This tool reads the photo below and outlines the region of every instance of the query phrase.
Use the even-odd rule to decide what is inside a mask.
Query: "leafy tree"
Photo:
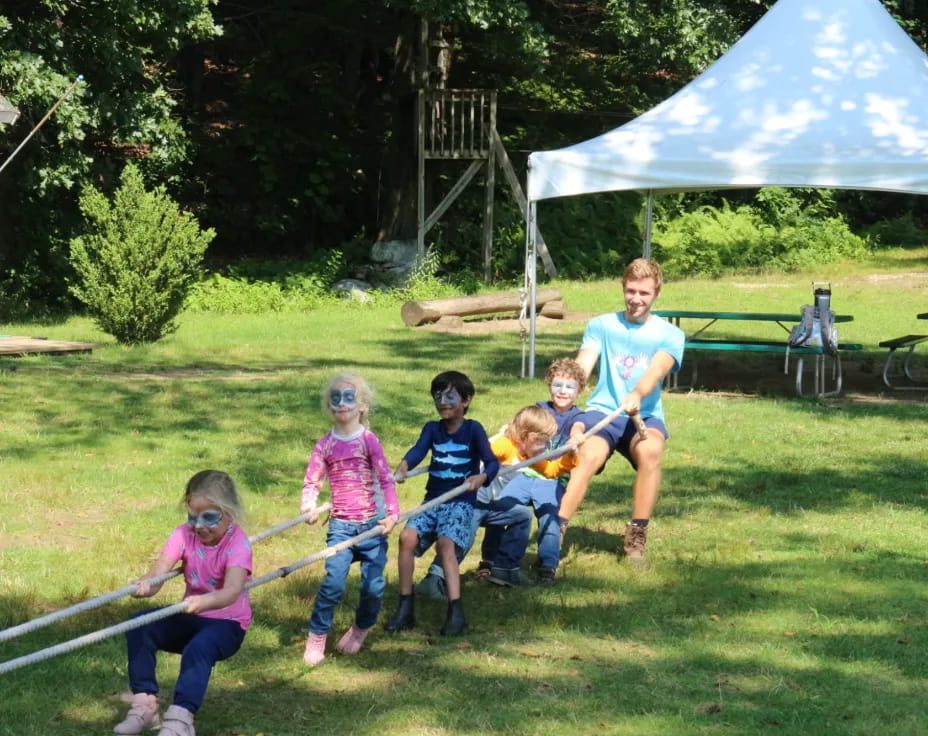
[[[196,220],[188,213],[182,213],[161,186],[147,192],[137,165],[129,163],[124,169],[112,202],[101,192],[90,186],[86,186],[79,201],[87,226],[87,233],[71,240],[71,263],[79,279],[69,289],[84,304],[99,326],[123,344],[153,343],[176,328],[174,319],[180,312],[189,288],[198,277],[204,252],[216,233],[212,230],[201,230]]]
[[[137,158],[146,174],[164,180],[182,180],[189,153],[186,135],[176,115],[172,61],[184,46],[215,36],[219,31],[210,14],[211,0],[110,0],[106,2],[79,2],[75,0],[33,0],[0,6],[0,91],[23,113],[16,125],[0,131],[0,150],[13,150],[80,72],[86,79],[5,170],[0,181],[0,294],[34,312],[36,294],[55,302],[63,299],[67,265],[67,242],[79,222],[76,193],[95,176],[109,176],[127,158]]]

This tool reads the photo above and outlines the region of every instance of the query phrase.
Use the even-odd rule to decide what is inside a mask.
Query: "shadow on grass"
[[[262,595],[255,595],[257,633],[230,662],[220,664],[197,722],[198,734],[399,733],[708,733],[715,727],[734,733],[764,732],[818,734],[870,732],[915,733],[928,714],[928,704],[920,696],[928,671],[921,654],[928,640],[923,624],[923,560],[897,553],[888,578],[885,567],[852,565],[845,560],[809,560],[702,564],[659,558],[648,576],[634,576],[617,566],[613,580],[573,574],[553,588],[502,590],[468,582],[463,590],[471,626],[465,637],[447,640],[435,635],[444,612],[441,604],[418,600],[419,627],[411,632],[389,636],[378,625],[360,654],[351,658],[331,652],[324,666],[311,670],[301,663],[305,616],[285,615],[271,621],[262,615]],[[124,707],[113,696],[125,688],[124,653],[119,639],[2,676],[5,732],[23,734],[106,732],[121,716]],[[350,625],[351,606],[357,599],[357,572],[353,572],[331,639]],[[313,586],[304,580],[283,580],[271,595],[306,600]],[[164,692],[170,692],[179,658],[164,654]],[[121,620],[142,603],[109,608],[108,618]],[[381,621],[392,611],[394,591],[388,593]],[[34,698],[36,692],[55,693],[55,697]]]

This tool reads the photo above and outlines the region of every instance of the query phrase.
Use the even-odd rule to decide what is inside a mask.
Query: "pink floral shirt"
[[[173,561],[182,561],[186,586],[185,597],[213,592],[223,587],[227,568],[233,566],[243,567],[247,572],[247,580],[251,579],[253,564],[251,544],[243,531],[236,523],[230,524],[229,529],[218,544],[211,546],[203,545],[189,524],[185,523],[177,527],[171,534],[163,547],[162,554]],[[246,631],[253,617],[248,590],[243,590],[234,602],[225,608],[209,610],[196,614],[208,618],[234,620]]]
[[[331,493],[331,517],[339,520],[362,522],[378,517],[377,496],[375,490],[375,476],[382,493],[386,514],[397,518],[400,512],[393,476],[378,438],[368,428],[363,428],[350,437],[342,437],[330,432],[320,439],[313,448],[306,472],[302,492],[301,513],[315,509],[323,481],[327,476]]]

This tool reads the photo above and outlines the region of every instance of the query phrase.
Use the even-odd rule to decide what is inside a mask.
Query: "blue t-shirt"
[[[598,382],[587,404],[587,409],[608,413],[615,411],[624,397],[634,389],[648,368],[653,357],[659,351],[667,352],[674,360],[673,372],[678,371],[683,357],[685,338],[683,331],[653,313],[644,324],[629,323],[622,312],[601,315],[592,319],[585,330],[580,350],[591,349],[599,352]],[[653,416],[664,420],[660,391],[660,384],[652,392],[641,400],[640,414],[644,417]]]
[[[403,456],[409,470],[415,468],[430,450],[431,454],[425,500],[430,500],[460,485],[467,478],[481,472],[479,463],[483,462],[483,471],[487,477],[487,485],[495,478],[499,468],[498,461],[491,449],[488,438],[482,425],[474,420],[465,419],[461,427],[454,434],[448,434],[442,421],[431,421],[424,426],[417,443]],[[465,492],[453,500],[461,500],[474,504],[477,492]]]
[[[562,413],[558,412],[551,401],[539,401],[536,405],[543,408],[550,413],[557,423],[557,431],[555,435],[549,443],[549,448],[554,449],[564,444],[569,438],[571,428],[577,417],[583,413],[582,409],[575,405],[571,406],[566,412]]]

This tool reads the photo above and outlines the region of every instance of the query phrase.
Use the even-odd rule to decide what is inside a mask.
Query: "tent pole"
[[[536,240],[537,236],[537,202],[529,199],[527,210],[527,227],[526,278],[530,299],[530,328],[528,378],[535,378],[535,352],[536,330],[536,308],[537,286],[536,282],[537,262]]]
[[[642,257],[649,259],[651,258],[652,224],[653,210],[653,190],[648,189],[647,194],[645,216],[645,229],[643,246]]]

